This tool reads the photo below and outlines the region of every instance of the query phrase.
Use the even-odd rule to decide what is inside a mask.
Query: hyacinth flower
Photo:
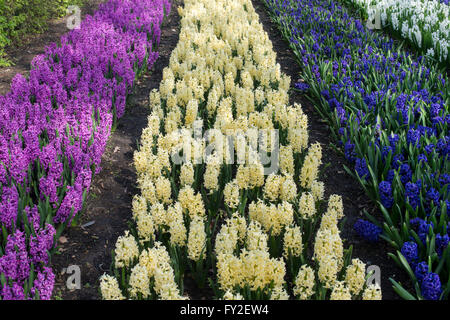
[[[53,247],[55,230],[51,224],[47,224],[45,228],[36,231],[35,235],[28,235],[24,232],[18,230],[13,233],[8,235],[7,239],[3,239],[5,247],[0,258],[0,293],[3,300],[15,300],[38,299],[49,300],[51,297],[55,277],[51,269],[46,266],[49,260],[49,252]]]
[[[361,219],[358,219],[358,220],[354,225],[353,227],[357,234],[363,238],[371,242],[377,242],[379,239],[382,232],[382,229],[369,221]]]
[[[35,271],[30,273],[30,278],[38,282],[33,288],[33,281],[27,284],[24,278],[2,281],[3,298],[27,298],[31,296],[50,299],[53,285],[51,270],[44,267],[48,262],[46,251],[53,251],[53,237],[58,238],[64,228],[74,222],[81,211],[94,174],[99,173],[101,159],[110,133],[125,110],[127,96],[131,93],[136,78],[152,66],[159,55],[155,50],[160,40],[161,32],[160,27],[164,17],[170,10],[170,3],[166,0],[150,0],[128,1],[111,0],[101,4],[93,16],[86,16],[79,29],[73,30],[62,36],[59,44],[49,44],[44,53],[33,58],[28,79],[19,74],[13,79],[10,92],[0,98],[2,114],[0,121],[0,180],[1,184],[0,217],[3,233],[3,240],[1,244],[0,259],[13,256],[7,249],[11,240],[8,236],[23,231],[29,244],[23,248],[24,253],[28,251],[31,256],[29,260]],[[44,232],[50,225],[55,225],[55,232]],[[4,264],[6,274],[9,267]]]
[[[448,211],[449,191],[447,176],[450,169],[448,160],[450,141],[448,133],[449,116],[447,107],[450,97],[448,76],[425,57],[416,57],[379,32],[373,32],[366,27],[361,20],[353,18],[347,9],[335,1],[315,0],[264,0],[269,12],[293,50],[303,71],[302,81],[310,86],[306,96],[313,100],[319,114],[331,124],[332,133],[341,146],[352,167],[347,170],[355,176],[371,198],[379,204],[381,217],[367,216],[371,222],[384,228],[382,238],[386,239],[399,253],[404,243],[413,239],[417,242],[418,236],[409,224],[409,219],[420,218],[433,223],[433,231],[418,248],[421,258],[430,257],[433,262],[432,269],[438,271],[444,285],[448,282],[450,264],[444,256],[445,250],[437,252],[434,242],[438,234],[442,237],[448,233]],[[447,297],[450,289],[443,289],[443,298]],[[415,297],[422,297],[419,285]],[[380,218],[386,223],[380,224]]]

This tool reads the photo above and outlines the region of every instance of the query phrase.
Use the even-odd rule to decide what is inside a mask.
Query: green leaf
[[[416,297],[415,297],[401,286],[401,285],[391,278],[388,279],[392,282],[394,291],[402,297],[403,299],[408,300],[417,300]]]

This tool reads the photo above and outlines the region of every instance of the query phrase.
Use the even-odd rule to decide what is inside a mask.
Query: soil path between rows
[[[344,170],[344,165],[349,166],[344,157],[336,152],[330,145],[335,142],[331,137],[329,127],[320,117],[309,100],[303,94],[294,91],[290,95],[290,103],[300,103],[308,118],[310,143],[318,142],[322,145],[323,155],[321,170],[321,180],[325,185],[325,198],[332,194],[342,195],[346,220],[342,232],[345,249],[353,244],[353,258],[359,258],[368,265],[376,265],[380,267],[381,273],[381,283],[383,299],[401,299],[393,290],[389,277],[403,284],[410,283],[405,273],[386,255],[391,249],[386,242],[370,243],[360,238],[353,229],[354,223],[360,218],[364,218],[363,210],[380,215],[379,211],[366,195],[359,183]],[[281,71],[290,76],[292,87],[301,77],[301,70],[292,51],[275,24],[270,18],[262,0],[252,0],[253,5],[260,18],[264,28],[273,44],[274,50],[277,54],[277,61],[281,66]]]

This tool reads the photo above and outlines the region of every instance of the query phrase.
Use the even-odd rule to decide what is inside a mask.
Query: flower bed
[[[450,46],[450,8],[448,5],[448,0],[436,0],[432,1],[424,0],[392,0],[384,1],[362,0],[344,0],[344,2],[350,3],[363,11],[364,15],[373,18],[379,15],[381,26],[399,37],[406,39],[425,55],[433,57],[439,62],[448,66],[450,62],[449,50]]]
[[[171,55],[169,67],[165,68],[159,89],[150,93],[150,107],[152,111],[142,135],[140,149],[133,154],[141,193],[133,198],[133,219],[130,230],[118,239],[113,257],[112,274],[101,276],[100,287],[104,299],[184,299],[184,278],[190,276],[195,280],[197,290],[210,286],[216,299],[381,299],[381,291],[377,284],[366,285],[366,266],[358,259],[351,260],[351,249],[344,250],[337,223],[344,216],[342,198],[333,194],[325,207],[323,183],[318,180],[322,151],[318,142],[309,146],[307,118],[299,105],[288,106],[289,78],[281,72],[271,45],[250,0],[185,0],[185,8],[179,8],[182,26],[178,44]]]
[[[33,59],[29,80],[18,74],[13,80],[10,93],[0,97],[0,178],[1,188],[0,217],[3,235],[0,244],[0,296],[4,299],[50,299],[55,276],[47,266],[49,254],[62,231],[81,211],[93,174],[98,173],[103,152],[112,127],[124,111],[127,96],[130,92],[136,78],[156,61],[158,54],[155,50],[160,38],[160,28],[165,13],[171,9],[168,0],[111,0],[101,5],[93,16],[87,16],[78,30],[73,30],[61,37],[61,45],[51,44],[44,53]]]
[[[296,55],[303,70],[303,81],[296,85],[298,89],[307,92],[309,97],[319,102],[316,106],[318,112],[329,121],[346,157],[354,166],[357,178],[370,196],[379,203],[384,222],[380,224],[374,217],[370,217],[371,221],[383,227],[384,232],[381,236],[391,244],[396,253],[389,255],[408,272],[415,292],[410,294],[399,284],[393,280],[394,288],[403,298],[447,299],[449,291],[450,249],[449,241],[450,229],[448,212],[449,202],[449,147],[450,139],[448,134],[450,90],[447,76],[441,74],[434,65],[420,57],[416,59],[388,38],[365,28],[361,21],[351,17],[346,9],[330,0],[264,0],[269,11]],[[354,227],[370,240],[378,240],[381,229],[366,221],[359,221]]]

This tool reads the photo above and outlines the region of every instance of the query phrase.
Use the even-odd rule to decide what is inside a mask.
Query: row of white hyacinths
[[[141,193],[133,199],[133,220],[129,231],[117,240],[111,275],[102,275],[101,292],[104,299],[185,299],[184,278],[193,277],[198,292],[209,285],[217,299],[381,299],[381,290],[377,284],[366,284],[366,266],[358,259],[351,259],[351,249],[344,250],[337,223],[343,216],[342,199],[336,195],[330,196],[327,206],[324,200],[324,184],[318,180],[322,151],[318,142],[308,147],[307,118],[299,105],[288,106],[290,78],[282,74],[270,41],[262,26],[250,0],[186,0],[184,8],[178,8],[182,20],[179,41],[171,56],[169,67],[165,68],[159,90],[150,94],[151,114],[148,119],[148,127],[143,130],[140,149],[133,155]],[[279,170],[268,175],[249,134],[257,130],[279,130]],[[235,138],[220,145],[218,135],[211,142],[202,133],[209,129]],[[266,148],[274,153],[275,139],[273,135],[265,135]],[[238,153],[230,152],[243,142],[244,160],[237,164]],[[202,158],[208,142],[217,147],[204,162]],[[183,156],[185,161],[179,164],[174,155]]]
[[[450,6],[437,0],[348,0],[351,2],[365,9],[369,17],[375,18],[378,12],[381,23],[381,27],[386,27],[390,28],[404,38],[409,40],[421,49],[425,54],[434,58],[441,62],[450,62],[450,58],[448,54],[450,43],[450,20],[449,18]]]

